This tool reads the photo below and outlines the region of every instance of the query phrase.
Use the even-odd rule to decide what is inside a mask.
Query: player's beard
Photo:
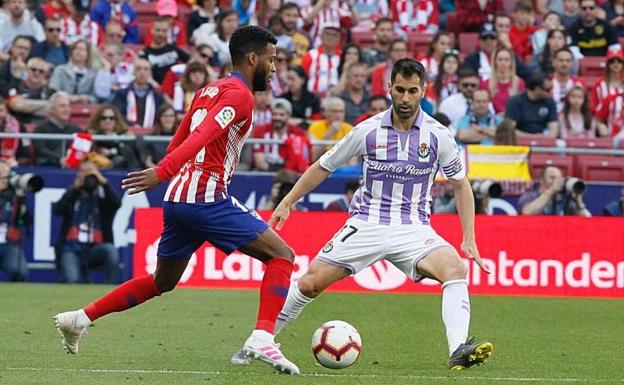
[[[418,110],[418,105],[404,104],[402,104],[399,100],[398,102],[394,100],[393,101],[393,106],[392,106],[394,111],[399,118],[403,120],[407,120],[413,117],[414,115]],[[405,106],[409,108],[406,109],[402,109],[401,106]]]
[[[266,91],[268,88],[268,84],[266,71],[259,67],[257,67],[254,73],[252,81],[253,82],[252,86],[254,92],[259,91],[259,92]]]

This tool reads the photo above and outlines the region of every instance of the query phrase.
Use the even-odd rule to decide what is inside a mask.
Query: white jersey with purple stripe
[[[384,225],[397,224],[429,224],[430,215],[431,191],[435,176],[440,168],[448,178],[459,180],[465,178],[465,171],[462,164],[458,147],[450,130],[439,123],[421,109],[413,126],[409,132],[398,130],[392,125],[392,108],[376,115],[354,127],[350,132],[329,151],[320,158],[320,166],[331,172],[355,156],[363,156],[363,169],[364,183],[354,195],[349,210],[351,216],[365,221]]]

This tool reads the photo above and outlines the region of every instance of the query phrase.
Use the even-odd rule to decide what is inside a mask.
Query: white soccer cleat
[[[253,356],[248,356],[243,350],[241,347],[230,359],[231,364],[238,365],[246,365],[250,364],[253,360]]]
[[[241,351],[248,356],[262,361],[272,366],[278,370],[292,375],[296,375],[300,373],[299,368],[285,357],[280,350],[280,346],[274,342],[273,337],[271,334],[261,330],[254,330],[250,336],[245,342]]]
[[[64,348],[68,353],[75,354],[79,352],[79,340],[86,332],[87,327],[80,327],[76,326],[76,323],[78,315],[78,311],[70,311],[68,312],[60,313],[53,317],[56,329],[57,328],[62,336],[62,341]]]

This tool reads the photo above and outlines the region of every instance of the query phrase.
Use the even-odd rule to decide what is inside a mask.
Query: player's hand
[[[486,266],[481,258],[475,242],[474,240],[467,240],[465,238],[461,245],[461,248],[464,254],[469,258],[474,260],[483,271],[489,274],[491,273],[490,269]]]
[[[127,190],[130,195],[145,191],[150,190],[159,185],[161,182],[156,173],[154,168],[149,168],[144,170],[136,172],[130,172],[127,174],[128,178],[122,180],[122,189]]]
[[[280,203],[275,209],[272,214],[268,222],[269,226],[272,227],[277,222],[276,228],[278,231],[282,229],[283,225],[288,218],[290,214],[290,207],[284,204]]]

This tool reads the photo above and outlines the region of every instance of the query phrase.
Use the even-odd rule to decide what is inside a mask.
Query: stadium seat
[[[597,77],[602,76],[605,66],[605,57],[595,57],[587,56],[579,60],[579,75],[584,76],[595,76]]]
[[[573,175],[574,158],[570,155],[559,155],[555,154],[531,153],[529,160],[529,165],[533,179],[538,179],[542,170],[547,166],[555,166],[561,169],[562,173],[567,176]]]
[[[138,136],[148,135],[152,134],[154,130],[153,127],[146,127],[148,128],[142,127],[134,126],[129,128],[129,130],[131,134]]]
[[[417,33],[410,33],[408,36],[408,48],[412,55],[412,57],[417,58],[428,53],[430,43],[434,35],[429,34]]]
[[[586,86],[587,89],[591,91],[595,85],[602,77],[603,76],[582,76],[581,79]],[[591,95],[591,92],[588,94]]]
[[[556,147],[556,143],[557,139],[548,137],[538,137],[518,136],[516,140],[517,145],[527,146],[546,147]]]
[[[463,32],[459,34],[459,51],[467,55],[472,53],[476,50],[478,43],[478,33],[468,32]]]
[[[374,42],[375,42],[374,35],[373,31],[362,30],[358,31],[351,31],[351,39],[354,44],[358,45],[361,49],[366,48],[373,46]]]
[[[605,181],[620,182],[624,181],[624,158],[622,157],[592,155],[578,155],[577,160],[580,170],[580,177],[586,181]]]
[[[613,139],[609,137],[605,137],[603,138],[596,138],[592,139],[584,138],[572,138],[566,139],[566,144],[568,147],[593,148],[613,148]]]
[[[152,21],[148,20],[139,19],[138,24],[139,36],[139,40],[141,43],[145,42],[146,36],[147,36],[147,32],[151,22]]]
[[[92,112],[96,109],[98,105],[77,103],[71,105],[71,122],[78,127],[85,128],[91,116]]]
[[[449,12],[445,14],[446,16],[446,30],[451,33],[455,35],[459,34],[461,32],[460,27],[458,16],[459,15],[455,12]]]

